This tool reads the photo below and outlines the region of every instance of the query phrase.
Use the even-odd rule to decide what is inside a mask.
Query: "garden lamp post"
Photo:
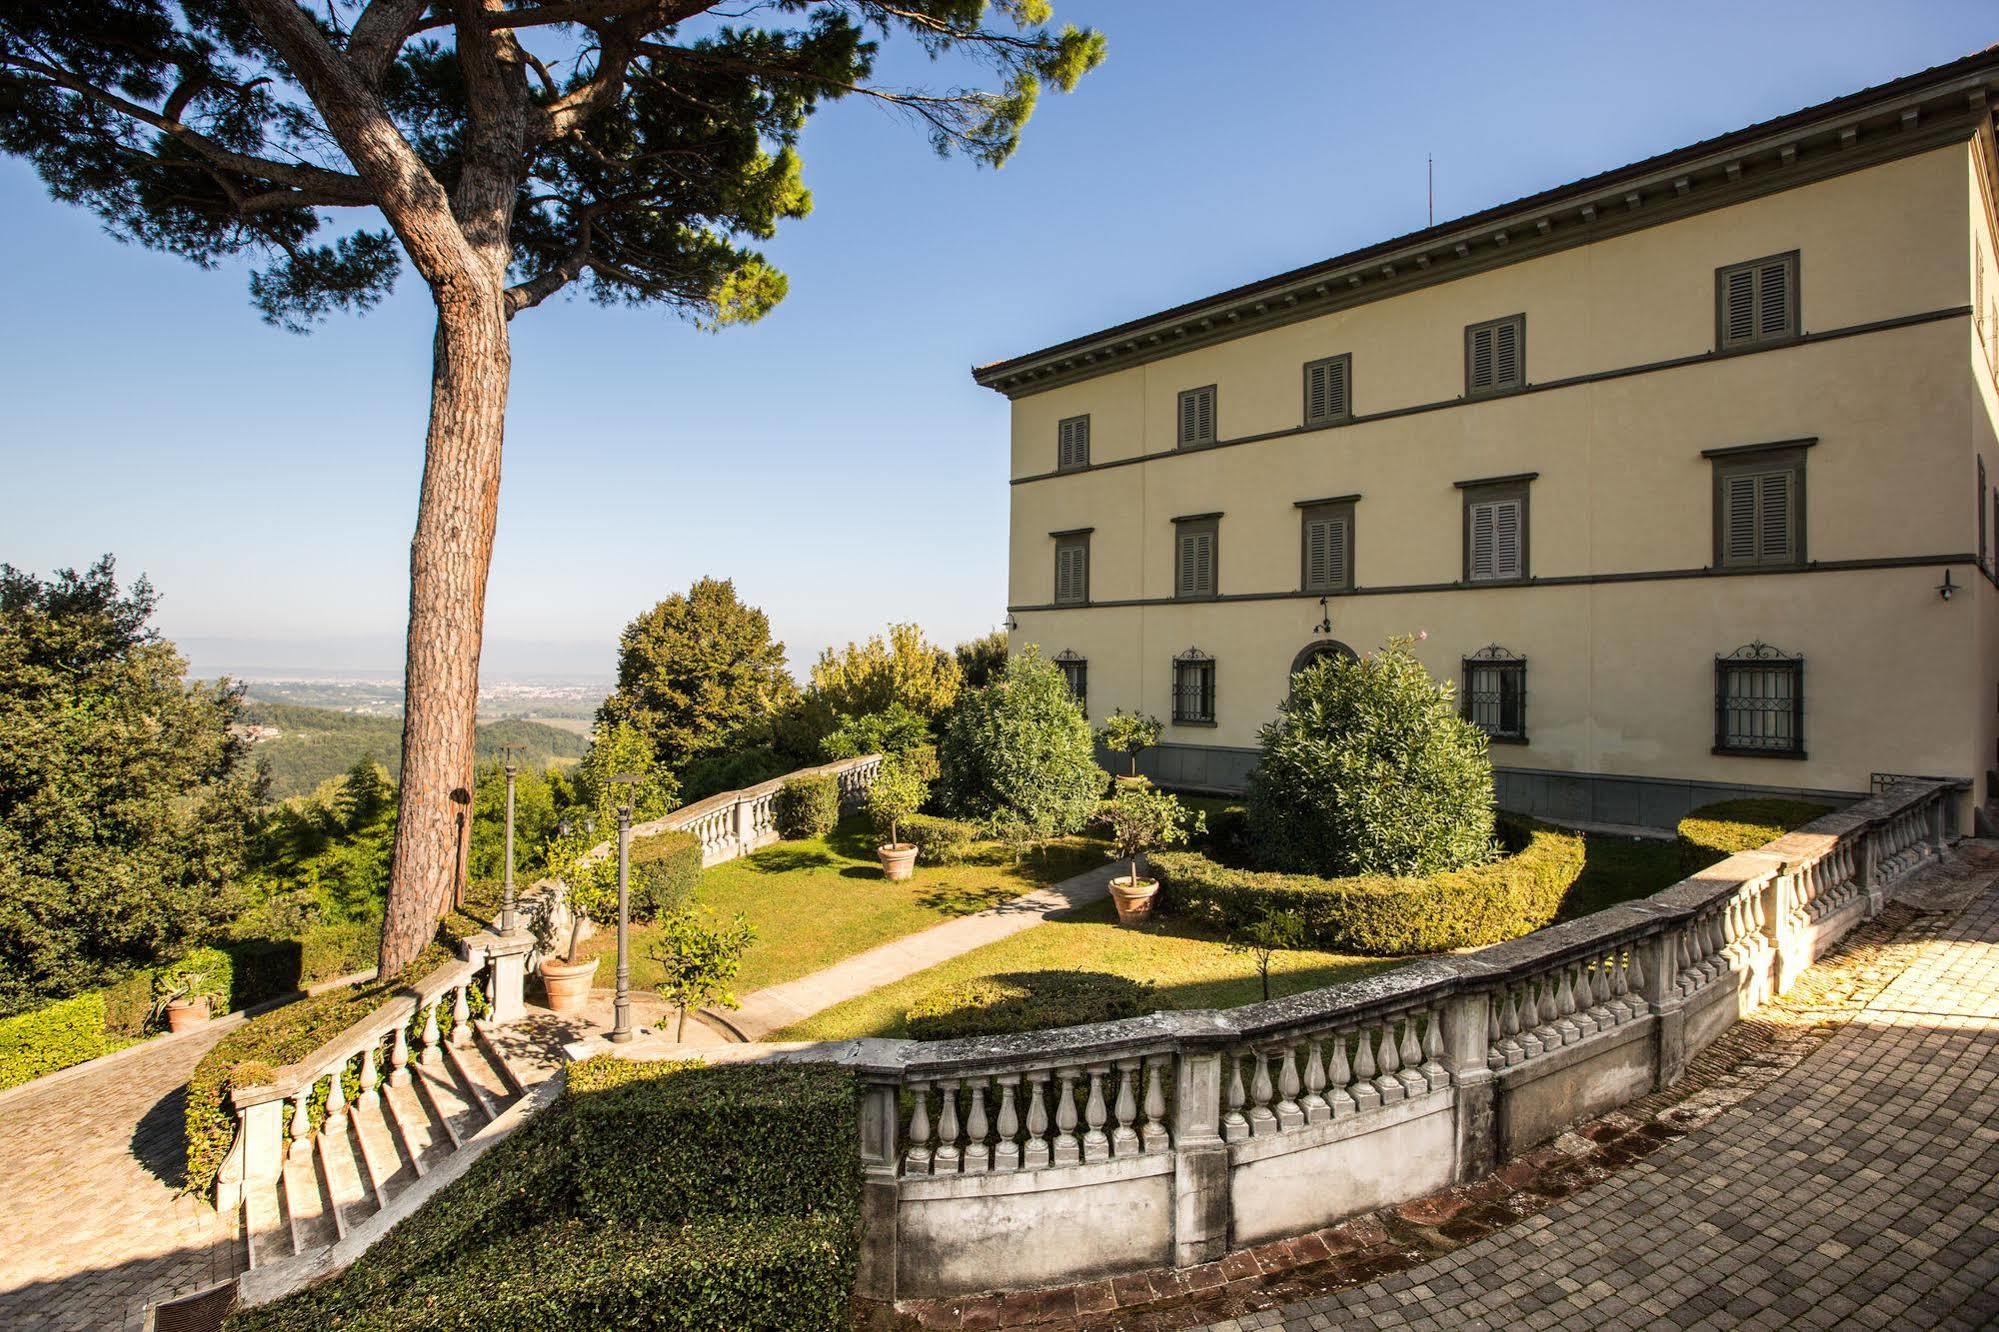
[[[515,868],[515,787],[518,768],[518,756],[525,746],[509,744],[502,747],[506,785],[505,826],[505,855],[503,877],[503,902],[500,920],[500,933],[504,936],[513,936],[519,929],[516,909]]]
[[[636,1037],[631,1017],[629,953],[629,912],[628,907],[630,830],[633,810],[633,790],[639,779],[631,774],[618,774],[611,780],[619,787],[618,798],[617,876],[618,896],[617,951],[613,1029],[607,1037],[613,1043],[629,1043]]]

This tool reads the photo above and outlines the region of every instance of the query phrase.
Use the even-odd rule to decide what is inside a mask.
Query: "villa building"
[[[1606,822],[1666,824],[1701,802],[1746,793],[1864,794],[1883,772],[1967,779],[1983,799],[1999,760],[1999,248],[1998,49],[1470,216],[978,369],[975,379],[1012,399],[1010,602],[1015,650],[1030,642],[1063,663],[1094,721],[1119,708],[1165,720],[1164,744],[1145,758],[1157,780],[1186,788],[1240,790],[1292,671],[1318,653],[1364,651],[1406,633],[1431,671],[1459,683],[1465,713],[1491,734],[1502,804],[1526,812]]]

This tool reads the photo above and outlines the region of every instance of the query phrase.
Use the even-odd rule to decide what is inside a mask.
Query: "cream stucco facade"
[[[1992,106],[1999,101],[1999,56],[1985,55],[1335,261],[980,370],[978,379],[1012,397],[1010,587],[1013,642],[1085,661],[1090,716],[1125,708],[1173,719],[1175,657],[1212,658],[1212,722],[1169,721],[1155,772],[1187,787],[1237,788],[1301,650],[1329,639],[1366,652],[1395,634],[1424,634],[1415,650],[1437,676],[1458,682],[1466,658],[1492,644],[1524,662],[1524,734],[1493,745],[1505,803],[1599,821],[1668,823],[1690,805],[1739,788],[1862,794],[1880,772],[1962,777],[1983,797],[1999,755],[1999,500],[1999,354],[1999,246]],[[1717,704],[1718,659],[1754,643],[1799,660],[1802,735],[1782,755],[1733,752]],[[1798,460],[1790,557],[1742,568],[1721,550],[1719,468],[1778,455]],[[1792,324],[1769,339],[1723,348],[1720,271],[1773,256],[1792,256]],[[1523,579],[1472,581],[1466,483],[1499,478],[1524,495]],[[1326,595],[1303,581],[1301,503],[1332,496],[1351,501],[1351,577]],[[1522,385],[1484,395],[1468,388],[1467,327],[1524,315]],[[1347,355],[1347,414],[1333,425],[1305,425],[1305,366]],[[1213,516],[1212,584],[1179,596],[1176,519]],[[1213,384],[1213,442],[1181,443],[1179,395]],[[1056,549],[1087,543],[1086,584],[1056,592]],[[1058,469],[1060,422],[1088,417],[1087,459]]]

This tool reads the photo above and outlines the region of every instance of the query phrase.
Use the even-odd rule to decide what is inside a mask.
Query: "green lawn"
[[[1565,897],[1556,920],[1572,920],[1629,900],[1656,893],[1683,878],[1676,844],[1670,841],[1593,835],[1586,838],[1586,858],[1583,873]]]
[[[700,906],[725,919],[741,912],[757,930],[737,983],[740,994],[799,977],[874,946],[959,916],[970,914],[1106,863],[1105,842],[1089,837],[1064,838],[1019,865],[996,843],[978,845],[970,862],[951,866],[919,866],[912,880],[892,884],[883,877],[866,822],[855,817],[825,837],[779,843],[740,860],[720,864],[703,871],[695,899]],[[640,926],[632,930],[632,981],[636,988],[651,989],[659,979],[658,966],[647,955],[654,931]],[[583,948],[586,956],[615,954],[615,930],[603,927]],[[609,984],[608,965],[600,971],[598,984]]]

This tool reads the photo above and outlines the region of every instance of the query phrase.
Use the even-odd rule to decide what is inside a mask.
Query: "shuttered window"
[[[1196,649],[1173,660],[1173,675],[1172,720],[1177,724],[1214,725],[1216,712],[1215,661]]]
[[[1527,479],[1514,478],[1490,483],[1461,483],[1464,495],[1464,579],[1469,582],[1499,582],[1524,580],[1528,575],[1528,502]]]
[[[1084,415],[1061,420],[1058,425],[1058,470],[1066,470],[1088,466],[1090,458],[1090,416]]]
[[[1716,563],[1722,567],[1787,566],[1804,563],[1804,457],[1802,448],[1785,448],[1716,458]]]
[[[1353,587],[1352,563],[1354,535],[1352,502],[1339,502],[1301,506],[1301,589],[1310,592],[1344,591]]]
[[[1200,388],[1182,391],[1178,400],[1178,444],[1182,446],[1211,443],[1216,441],[1216,386],[1211,385]]]
[[[1304,420],[1307,425],[1323,424],[1348,419],[1351,415],[1351,354],[1344,354],[1307,363],[1304,368]]]
[[[1218,520],[1211,517],[1176,520],[1175,545],[1175,596],[1181,598],[1211,597],[1217,594],[1218,538]]]
[[[1472,395],[1509,390],[1524,385],[1525,341],[1525,314],[1468,326],[1466,330],[1466,393]]]
[[[1978,549],[1978,559],[1981,567],[1987,567],[1988,531],[1986,500],[1987,492],[1987,476],[1985,464],[1981,456],[1977,461]]]
[[[1087,534],[1065,534],[1057,537],[1055,559],[1055,586],[1054,599],[1057,604],[1085,604],[1089,598],[1089,538]]]
[[[1798,254],[1793,252],[1721,268],[1717,273],[1718,345],[1723,350],[1796,337],[1799,331]]]

